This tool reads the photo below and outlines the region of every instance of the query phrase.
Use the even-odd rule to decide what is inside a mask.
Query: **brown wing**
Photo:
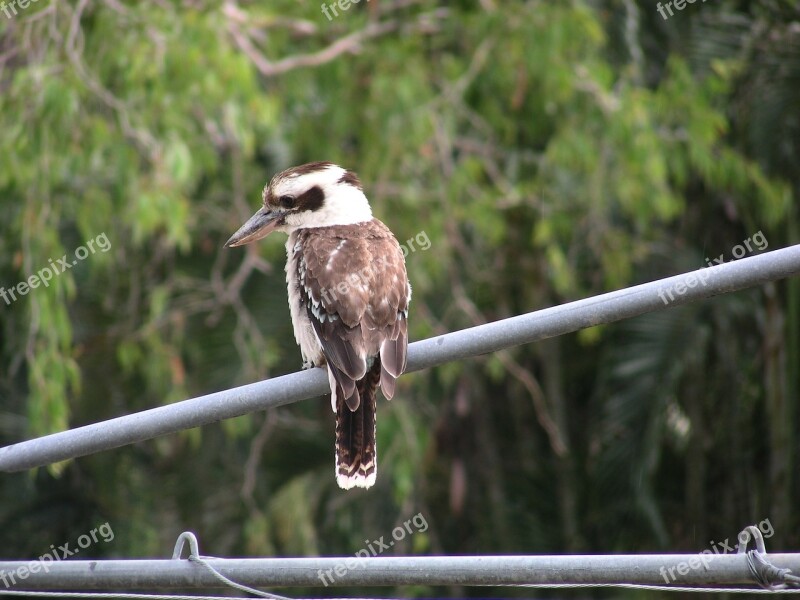
[[[364,377],[375,356],[379,354],[382,358],[381,383],[385,395],[390,398],[394,392],[394,381],[405,368],[407,339],[406,319],[409,299],[409,290],[403,256],[398,243],[390,231],[378,219],[363,224],[307,229],[300,232],[303,255],[300,264],[301,296],[332,372],[351,410],[358,408],[359,398],[355,383]]]

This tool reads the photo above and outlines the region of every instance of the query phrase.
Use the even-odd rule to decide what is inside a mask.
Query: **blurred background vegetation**
[[[43,0],[0,20],[0,284],[7,289],[103,233],[111,245],[13,302],[0,302],[0,441],[4,445],[297,370],[302,365],[289,322],[280,236],[244,250],[223,250],[222,243],[259,204],[261,187],[276,171],[305,161],[331,160],[359,172],[375,210],[402,242],[424,231],[432,246],[406,259],[415,294],[410,317],[412,341],[694,269],[762,232],[770,250],[799,243],[800,138],[800,11],[796,1],[694,3],[664,20],[653,2],[626,0],[545,2],[370,0],[327,18],[318,2]],[[2,557],[30,558],[108,521],[116,538],[85,551],[96,557],[168,557],[180,531],[195,530],[204,553],[219,556],[350,555],[421,511],[430,527],[394,546],[395,554],[582,553],[700,551],[765,518],[775,527],[770,550],[800,548],[797,399],[800,388],[800,281],[794,279],[403,377],[393,403],[379,403],[380,476],[375,489],[344,493],[333,478],[333,421],[327,399],[308,401],[25,473],[0,476]],[[401,595],[514,594],[515,590],[405,589]],[[305,590],[305,594],[347,594],[348,590]]]

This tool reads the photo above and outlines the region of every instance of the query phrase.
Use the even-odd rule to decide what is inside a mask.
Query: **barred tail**
[[[373,364],[364,377],[355,383],[360,399],[359,407],[353,411],[349,409],[344,399],[341,389],[337,389],[336,422],[336,481],[342,489],[349,489],[356,487],[369,488],[375,483],[377,469],[376,434],[376,402],[377,388],[381,375],[380,357],[375,357]]]

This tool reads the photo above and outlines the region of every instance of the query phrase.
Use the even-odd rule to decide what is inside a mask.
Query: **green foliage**
[[[316,5],[283,1],[271,3],[42,3],[4,24],[0,34],[0,284],[9,289],[105,233],[111,248],[94,253],[1,309],[0,432],[7,444],[296,370],[300,365],[286,305],[283,240],[270,238],[256,248],[225,250],[221,244],[258,205],[263,184],[279,169],[311,160],[332,160],[358,171],[377,214],[404,244],[424,233],[432,244],[406,257],[414,291],[410,324],[415,340],[696,268],[761,230],[772,249],[797,242],[797,35],[791,3],[735,8],[726,3],[694,5],[665,23],[650,5],[638,7],[637,30],[630,32],[629,2],[360,3],[329,22]],[[696,541],[733,534],[750,521],[771,517],[778,533],[798,530],[788,508],[799,484],[792,467],[800,311],[796,281],[490,356],[401,378],[395,401],[378,405],[380,474],[375,490],[345,494],[335,487],[332,465],[333,425],[327,400],[307,402],[70,462],[26,478],[5,478],[0,525],[18,532],[8,555],[70,540],[107,519],[118,533],[113,546],[96,552],[130,557],[166,555],[180,530],[197,530],[205,552],[217,555],[349,555],[420,511],[431,525],[392,550],[398,553],[635,552],[682,546],[699,551]],[[711,499],[739,495],[716,512]],[[750,490],[775,489],[774,501]],[[54,526],[66,513],[71,527]]]

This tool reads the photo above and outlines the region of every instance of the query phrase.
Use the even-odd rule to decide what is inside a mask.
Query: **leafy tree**
[[[274,171],[310,160],[331,160],[359,171],[375,210],[407,248],[414,295],[410,319],[415,340],[701,267],[759,233],[772,249],[797,243],[797,8],[789,2],[695,4],[665,20],[651,4],[625,1],[423,3],[397,0],[356,4],[329,19],[315,3],[52,1],[0,20],[0,255],[0,282],[7,290],[94,242],[95,250],[43,285],[0,305],[0,433],[6,444],[299,369],[286,303],[283,239],[233,251],[221,245],[258,203],[261,188]],[[393,403],[380,402],[381,477],[369,493],[342,493],[332,477],[333,420],[323,398],[0,479],[6,557],[37,556],[52,543],[71,540],[106,520],[115,530],[114,542],[90,549],[96,556],[166,556],[180,530],[196,530],[205,552],[217,555],[349,555],[419,512],[431,526],[392,548],[395,553],[512,553],[697,551],[753,522],[771,518],[777,545],[797,543],[791,500],[799,492],[795,466],[800,325],[798,281],[792,280],[403,377]],[[429,596],[440,590],[423,588],[403,592]]]

